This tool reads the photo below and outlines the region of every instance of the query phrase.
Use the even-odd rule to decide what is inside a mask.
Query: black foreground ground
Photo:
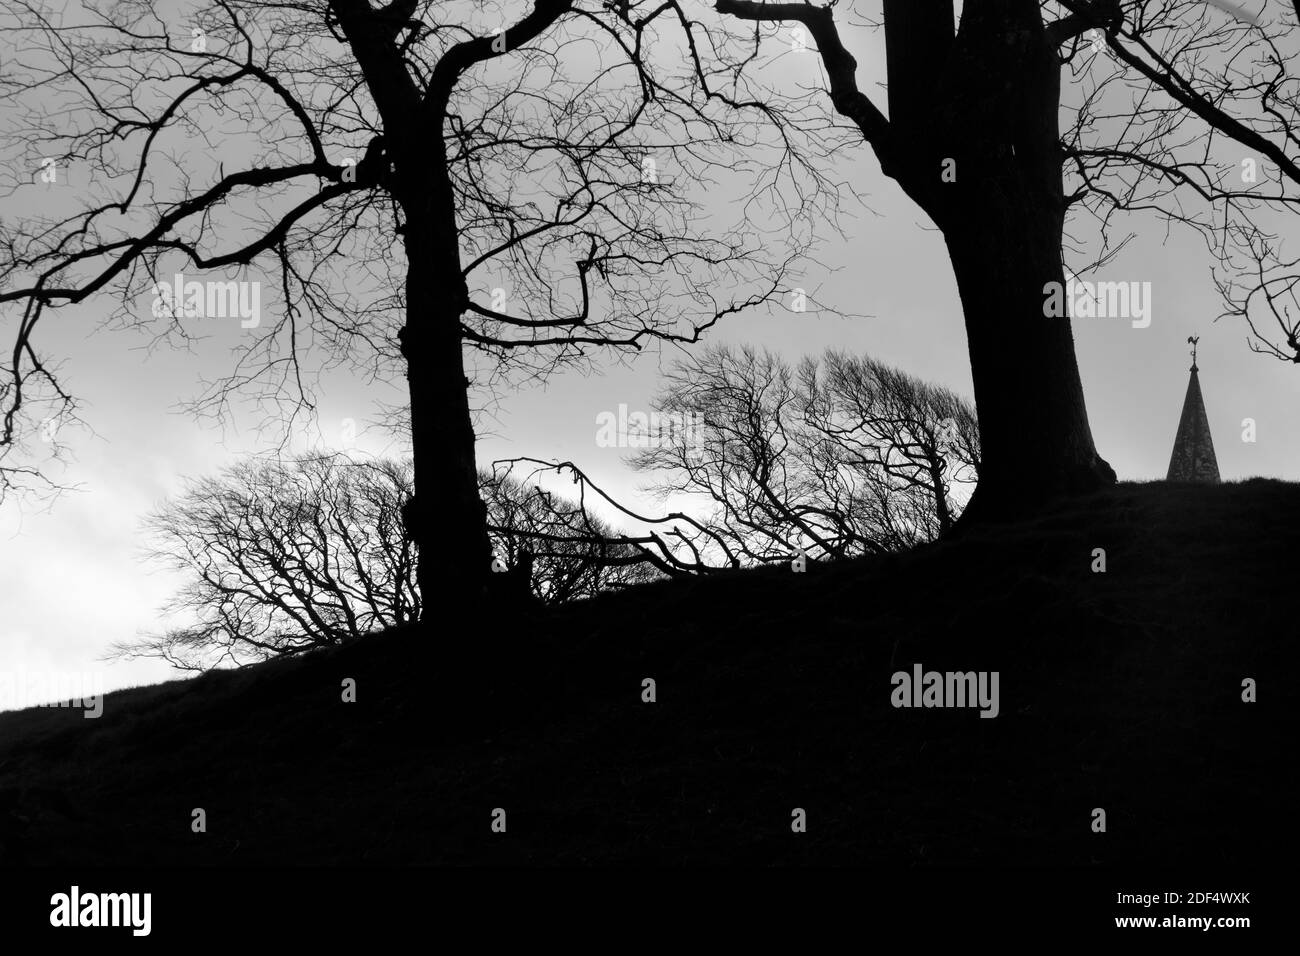
[[[1177,865],[1252,867],[1279,852],[1282,794],[1294,789],[1294,748],[1280,727],[1282,701],[1293,694],[1300,485],[1260,480],[1216,487],[1129,485],[1063,505],[1037,521],[985,529],[908,555],[812,568],[802,576],[784,567],[651,587],[531,618],[450,608],[432,633],[399,632],[303,658],[110,694],[97,721],[65,708],[0,714],[0,863],[21,864],[435,863],[439,864],[746,863]],[[999,670],[1000,716],[981,720],[976,710],[894,709],[890,676],[917,663],[927,670]],[[1242,702],[1244,678],[1258,681],[1259,703]],[[207,811],[207,833],[191,832],[192,809]],[[792,809],[806,810],[807,833],[791,832]],[[357,681],[357,703],[340,701],[344,678]],[[657,703],[640,700],[646,676],[657,681]],[[1093,573],[1093,548],[1105,548],[1107,573]],[[1092,832],[1092,811],[1105,808],[1107,832]],[[506,810],[506,833],[492,832],[493,809]]]

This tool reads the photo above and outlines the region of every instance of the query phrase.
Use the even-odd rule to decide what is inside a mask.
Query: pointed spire
[[[1171,481],[1218,483],[1220,478],[1206,411],[1199,382],[1196,349],[1200,337],[1188,337],[1192,356],[1189,380],[1166,480]]]

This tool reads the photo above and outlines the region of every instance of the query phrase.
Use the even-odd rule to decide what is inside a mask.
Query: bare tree
[[[806,427],[817,439],[803,442],[816,469],[829,475],[821,484],[830,487],[845,472],[862,476],[880,490],[882,502],[895,513],[881,515],[880,524],[895,547],[936,538],[952,529],[959,506],[953,499],[954,486],[973,486],[978,479],[981,456],[977,420],[970,404],[950,390],[927,383],[874,359],[831,351],[824,356],[824,368],[815,360],[805,359],[799,368]]]
[[[742,566],[742,556],[734,552],[726,539],[695,516],[678,511],[656,516],[636,511],[613,497],[572,461],[546,461],[525,456],[494,462],[497,475],[515,477],[517,471],[526,473],[523,482],[537,482],[540,476],[569,477],[577,490],[571,513],[580,521],[593,521],[594,508],[589,503],[589,497],[597,502],[596,507],[607,508],[643,527],[644,531],[619,534],[611,539],[612,544],[631,546],[632,551],[615,561],[628,564],[643,563],[653,570],[644,573],[652,577],[687,577]]]
[[[789,40],[777,31],[799,28],[815,43],[823,73],[820,96],[869,143],[882,168],[944,234],[963,307],[983,450],[981,481],[966,515],[1026,510],[1052,494],[1088,491],[1116,478],[1094,446],[1075,356],[1069,315],[1047,309],[1045,293],[1065,287],[1066,220],[1092,264],[1106,262],[1122,244],[1107,237],[1115,213],[1149,211],[1200,231],[1221,252],[1234,224],[1267,213],[1293,213],[1300,170],[1295,160],[1297,87],[1287,72],[1300,36],[1290,10],[1275,5],[1255,18],[1198,0],[965,0],[958,25],[952,0],[882,0],[889,117],[857,83],[855,58],[842,41],[837,17],[852,17],[852,8],[828,4],[715,0],[721,19],[750,31],[752,56]],[[1245,153],[1276,170],[1275,184],[1239,177]],[[1024,434],[1033,434],[1035,455],[1023,455]],[[1075,122],[1062,131],[1062,110],[1074,112]]]
[[[1300,257],[1287,256],[1279,238],[1251,223],[1240,222],[1233,225],[1229,232],[1231,241],[1224,251],[1222,266],[1215,274],[1216,284],[1225,304],[1224,318],[1230,316],[1244,322],[1249,331],[1249,343],[1252,351],[1294,364],[1300,364],[1300,299],[1296,296],[1300,287]]]
[[[341,454],[241,463],[216,476],[191,482],[183,495],[162,505],[145,523],[153,543],[148,557],[187,576],[187,581],[165,610],[192,619],[186,624],[114,646],[110,657],[157,657],[183,670],[203,670],[224,664],[243,664],[353,640],[417,620],[422,600],[416,580],[417,548],[402,523],[402,512],[414,493],[411,463],[388,460],[355,460]],[[619,542],[610,527],[559,496],[483,470],[480,476],[494,553],[513,568],[527,552],[530,575],[527,585],[541,604],[556,605],[653,579],[655,575],[635,549]]]
[[[544,0],[517,14],[509,4],[396,0],[376,9],[368,0],[200,0],[175,6],[156,0],[77,5],[18,0],[0,13],[4,93],[0,140],[7,144],[6,206],[42,210],[5,223],[0,238],[0,307],[9,307],[15,330],[0,387],[0,479],[21,484],[36,478],[20,456],[44,413],[74,421],[79,407],[40,345],[39,330],[53,311],[79,303],[116,302],[109,321],[175,342],[194,334],[190,283],[167,281],[187,271],[265,287],[275,297],[273,322],[253,321],[234,370],[195,399],[199,410],[223,410],[235,387],[288,417],[312,406],[310,355],[355,363],[372,376],[406,375],[417,490],[404,518],[417,544],[426,610],[436,590],[462,601],[484,592],[491,552],[476,471],[470,388],[501,375],[545,374],[559,364],[590,361],[593,349],[640,349],[659,338],[690,342],[727,314],[761,305],[780,292],[798,240],[797,214],[825,185],[803,158],[834,146],[834,138],[790,123],[776,105],[744,99],[743,84],[709,54],[708,38],[675,1],[652,5]],[[751,205],[794,174],[801,176],[801,195],[783,205],[789,228],[763,237],[744,220],[703,231],[696,208],[705,191],[748,181]],[[43,171],[85,167],[91,180],[73,211],[48,207]]]
[[[901,550],[932,539],[950,528],[961,503],[953,498],[954,485],[975,483],[979,461],[977,425],[970,405],[948,391],[924,383],[872,359],[829,352],[820,360],[807,357],[794,369],[772,353],[748,348],[711,347],[697,358],[681,361],[669,369],[655,407],[677,425],[656,435],[633,459],[636,468],[657,476],[656,490],[664,497],[680,494],[700,496],[715,508],[694,536],[701,553],[733,564],[785,561],[801,551],[815,558],[840,558]]]
[[[480,471],[481,488],[488,514],[488,524],[498,568],[529,567],[528,585],[535,599],[546,605],[557,605],[646,582],[661,576],[634,545],[627,543],[618,532],[574,502],[534,484],[530,486],[505,472],[495,473],[486,469]]]
[[[159,657],[181,669],[202,670],[223,664],[238,665],[350,640],[416,620],[421,604],[415,581],[416,549],[401,521],[402,507],[412,494],[411,467],[391,461],[359,462],[335,456],[301,456],[285,462],[246,462],[190,484],[182,496],[161,506],[145,523],[154,543],[148,557],[187,575],[187,582],[165,610],[192,618],[192,622],[113,648],[112,657]]]

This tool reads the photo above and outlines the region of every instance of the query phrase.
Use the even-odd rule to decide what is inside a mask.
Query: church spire
[[[1206,411],[1199,382],[1196,350],[1199,337],[1188,337],[1191,347],[1192,361],[1189,380],[1166,480],[1188,482],[1218,483],[1220,478]]]

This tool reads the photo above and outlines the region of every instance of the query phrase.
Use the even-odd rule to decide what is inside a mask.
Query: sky
[[[179,676],[156,660],[108,663],[101,659],[110,645],[153,630],[181,579],[143,561],[142,517],[181,488],[184,476],[202,476],[268,447],[248,419],[223,427],[197,421],[176,408],[204,379],[228,370],[239,327],[218,319],[191,351],[154,349],[137,333],[96,328],[102,313],[93,305],[62,309],[47,321],[41,346],[62,360],[62,373],[83,404],[82,416],[93,430],[62,433],[71,458],[57,476],[80,487],[51,502],[9,500],[0,506],[0,670],[94,675],[105,691]],[[1193,235],[1167,231],[1152,219],[1132,219],[1126,224],[1140,235],[1095,278],[1152,283],[1152,316],[1146,329],[1119,318],[1075,319],[1074,332],[1095,443],[1123,480],[1161,479],[1165,474],[1188,380],[1188,335],[1198,335],[1200,378],[1221,473],[1225,481],[1257,476],[1300,479],[1300,369],[1250,352],[1242,325],[1214,319],[1221,309],[1202,242]],[[867,206],[846,206],[845,239],[829,236],[803,277],[826,308],[799,313],[732,316],[719,325],[706,341],[767,347],[792,360],[830,348],[868,354],[968,396],[972,386],[960,308],[943,241],[863,147],[846,155],[838,171],[864,191]],[[658,507],[643,489],[648,479],[625,465],[626,450],[597,447],[597,417],[620,407],[648,411],[661,368],[683,354],[673,345],[605,365],[598,374],[570,372],[501,393],[480,426],[479,463],[517,455],[574,461],[615,496],[649,512]],[[351,421],[356,423],[355,449],[365,453],[393,453],[394,437],[375,426],[379,403],[400,399],[401,382],[373,383],[340,368],[321,380],[319,422],[324,445],[342,447]],[[860,86],[882,101],[883,41],[877,33],[852,33]],[[1254,419],[1256,441],[1243,441],[1243,420]],[[5,219],[23,210],[2,209]]]

